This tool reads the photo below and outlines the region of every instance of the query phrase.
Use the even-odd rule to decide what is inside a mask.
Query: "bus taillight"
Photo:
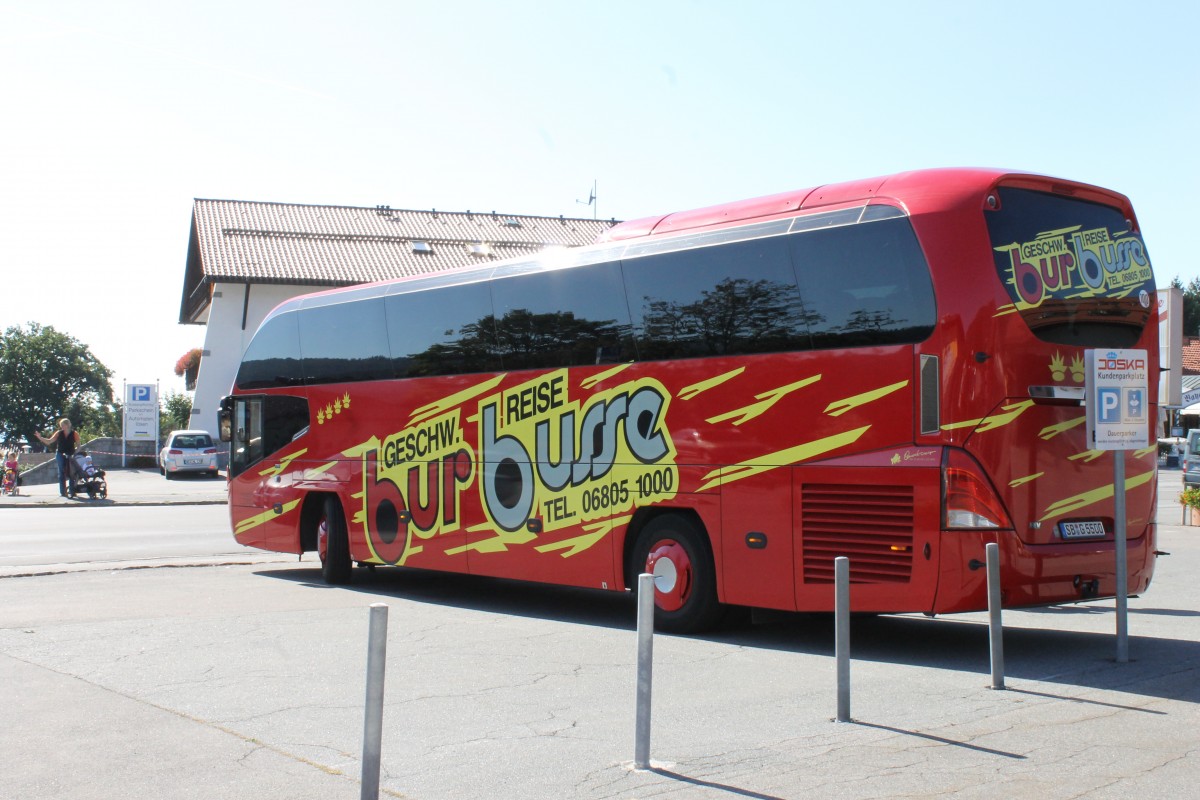
[[[1001,501],[973,458],[963,451],[947,447],[943,462],[943,529],[990,529],[1013,528]]]

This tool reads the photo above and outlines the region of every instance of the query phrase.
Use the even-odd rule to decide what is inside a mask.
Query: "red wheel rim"
[[[694,583],[694,567],[685,549],[676,541],[668,539],[658,541],[647,556],[646,571],[655,577],[655,593],[657,606],[665,611],[677,611],[683,607],[689,599]]]
[[[318,523],[317,532],[317,550],[320,561],[323,562],[327,559],[328,545],[328,523],[327,518],[322,517]]]

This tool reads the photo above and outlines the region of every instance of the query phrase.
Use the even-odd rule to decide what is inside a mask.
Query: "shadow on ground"
[[[1114,634],[1068,630],[1055,624],[1082,615],[1113,615],[1113,608],[1081,604],[1022,611],[1022,626],[1006,624],[1004,640],[1006,680],[1032,680],[1200,703],[1200,681],[1180,678],[1179,672],[1200,672],[1200,641],[1130,636],[1131,663],[1116,664]],[[399,568],[356,569],[350,586],[330,587],[323,582],[318,566],[311,569],[261,569],[260,576],[300,583],[321,591],[354,591],[376,602],[381,598],[633,631],[636,623],[635,597],[630,593],[551,586],[510,580]],[[991,683],[987,622],[953,617],[929,618],[917,615],[856,615],[852,621],[852,659],[978,673],[983,686]],[[742,647],[761,648],[833,657],[834,653],[834,622],[832,614],[756,612],[752,623],[742,616],[722,629],[696,638]],[[1140,615],[1199,616],[1195,610],[1150,608],[1130,611],[1133,619]]]

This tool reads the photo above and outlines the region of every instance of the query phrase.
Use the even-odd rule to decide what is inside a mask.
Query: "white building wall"
[[[314,291],[317,287],[292,285],[250,284],[248,305],[246,305],[246,284],[218,283],[215,287],[209,310],[201,363],[197,381],[189,427],[218,433],[217,418],[220,399],[230,393],[241,358],[261,322],[272,309],[287,299]],[[241,326],[244,307],[246,315],[245,327]]]

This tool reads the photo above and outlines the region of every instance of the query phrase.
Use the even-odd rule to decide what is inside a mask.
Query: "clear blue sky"
[[[1160,284],[1200,276],[1200,262],[1192,255],[1191,187],[1199,185],[1200,72],[1196,53],[1200,3],[1130,2],[744,2],[684,0],[588,2],[211,1],[0,2],[0,328],[35,320],[76,336],[117,373],[114,383],[162,380],[164,391],[183,388],[171,370],[178,355],[203,342],[203,328],[177,324],[193,197],[592,216],[585,198],[596,180],[599,217],[625,219],[851,179],[935,166],[993,166],[1035,171],[1100,184],[1128,194],[1136,207]]]

